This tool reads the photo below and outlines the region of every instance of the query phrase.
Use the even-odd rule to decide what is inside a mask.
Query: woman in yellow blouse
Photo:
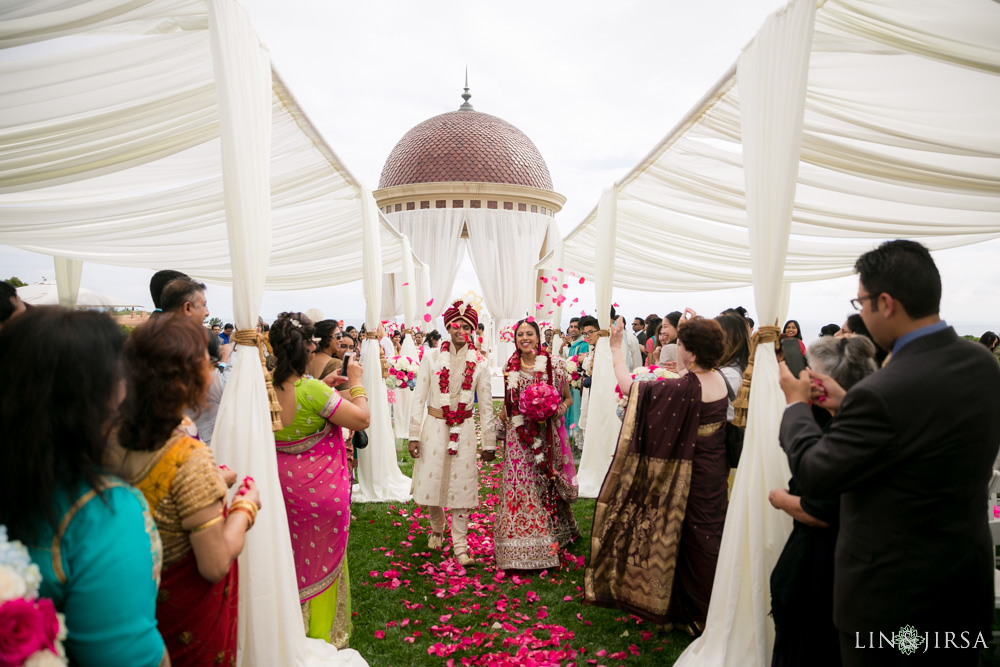
[[[235,481],[235,474],[217,467],[210,448],[189,435],[185,408],[200,409],[210,381],[206,330],[187,318],[167,316],[153,319],[136,329],[125,346],[128,385],[117,442],[109,453],[109,468],[142,492],[150,506],[163,543],[163,575],[157,602],[157,620],[174,665],[235,665],[236,647],[238,575],[236,559],[242,550],[246,532],[252,526],[261,503],[253,480],[247,477],[231,505],[225,507],[226,487]]]

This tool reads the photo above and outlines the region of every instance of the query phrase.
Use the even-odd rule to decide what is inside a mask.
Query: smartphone
[[[800,373],[807,367],[807,361],[805,357],[802,353],[799,340],[795,338],[788,338],[780,341],[781,346],[784,354],[784,360],[790,371],[795,377],[799,377]]]
[[[352,352],[346,352],[343,358],[343,362],[342,367],[340,375],[347,377],[347,372],[348,366],[351,361],[353,354]]]

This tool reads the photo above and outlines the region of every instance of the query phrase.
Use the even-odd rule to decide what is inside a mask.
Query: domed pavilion
[[[499,329],[534,311],[537,280],[536,262],[561,238],[554,217],[567,200],[554,190],[548,167],[534,143],[516,127],[498,117],[473,109],[467,80],[460,109],[432,117],[411,128],[394,147],[383,166],[378,189],[373,192],[378,206],[401,232],[409,237],[416,255],[429,267],[429,277],[417,277],[417,292],[433,297],[432,316],[438,316],[453,298],[452,287],[467,245],[484,293],[485,304]],[[402,314],[401,279],[395,275],[384,283],[383,318]]]

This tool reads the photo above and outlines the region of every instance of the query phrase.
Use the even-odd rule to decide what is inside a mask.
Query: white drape
[[[53,257],[54,264],[59,305],[66,308],[76,308],[80,287],[83,265],[82,261],[69,259],[62,257]]]
[[[503,210],[467,209],[465,219],[472,261],[482,286],[485,304],[495,320],[497,330],[515,324],[518,320],[535,311],[533,306],[535,293],[536,272],[535,268],[550,219],[539,214]],[[514,344],[498,341],[492,355],[504,363],[514,352]]]
[[[1000,106],[1000,43],[992,36],[1000,33],[1000,4],[975,0],[842,0],[817,3],[805,103],[801,156],[784,279],[799,282],[849,275],[858,256],[886,238],[913,238],[936,250],[999,237],[1000,225],[1000,135],[994,110]],[[689,291],[751,285],[754,261],[749,250],[744,171],[750,169],[741,144],[741,108],[746,87],[737,85],[734,67],[641,163],[619,182],[617,286],[646,291]],[[566,237],[565,265],[590,277],[596,274],[594,213]]]
[[[429,311],[433,318],[438,317],[449,304],[456,275],[464,255],[465,243],[461,236],[465,221],[466,209],[420,209],[412,211],[404,211],[388,214],[387,219],[402,234],[409,238],[415,255],[424,263],[430,274],[429,295],[424,303],[433,299]],[[391,277],[395,285],[395,295],[401,295],[401,283],[405,282],[399,272]],[[417,279],[417,292],[423,295],[425,288],[422,270]],[[392,311],[392,316],[400,314],[403,305],[399,297]]]
[[[615,416],[615,378],[609,341],[608,337],[600,337],[594,352],[593,370],[583,451],[578,472],[579,497],[597,498],[613,458],[621,423]],[[601,329],[609,329],[615,259],[616,211],[616,191],[611,187],[602,192],[598,209],[598,228],[597,264],[599,271],[594,282],[597,316]]]
[[[404,255],[401,290],[401,301],[403,306],[404,320],[404,327],[411,330],[416,322],[417,307],[416,302],[416,275],[409,238],[404,235],[403,242]],[[397,439],[409,439],[409,427],[410,409],[412,401],[412,390],[400,388],[396,390],[396,401],[393,407],[393,422],[394,434]],[[420,364],[416,346],[410,333],[403,335],[400,351],[402,356],[411,358],[415,363]]]
[[[208,3],[204,0],[102,0],[0,4],[0,44],[7,46],[0,61],[0,207],[0,243],[63,258],[137,267],[178,269],[207,282],[227,284],[232,280],[227,234],[220,153],[220,120],[208,32]],[[267,289],[297,289],[340,284],[360,279],[362,247],[356,231],[360,217],[358,184],[308,120],[278,76],[273,75],[269,100],[272,110],[270,191],[274,234],[266,280]],[[116,38],[62,40],[43,56],[38,48],[16,46],[82,32],[99,25]],[[400,244],[383,218],[383,269],[393,272],[401,267]],[[323,227],[328,233],[310,238],[306,230]]]
[[[399,470],[385,383],[381,373],[380,348],[378,344],[364,345],[363,364],[363,383],[367,393],[371,416],[367,433],[369,441],[368,447],[358,453],[358,475],[360,491],[352,500],[358,502],[371,502],[391,500],[407,500],[410,496],[410,479]],[[379,327],[382,290],[382,267],[379,230],[379,213],[369,190],[362,188],[361,199],[363,217],[362,234],[365,251],[363,256],[364,276],[363,287],[366,300],[366,329],[372,333]]]
[[[756,351],[744,447],[730,499],[705,631],[678,659],[677,666],[770,666],[775,632],[770,617],[769,577],[791,529],[790,517],[771,508],[766,498],[771,489],[784,488],[790,475],[786,456],[778,445],[778,434],[785,401],[778,382],[778,367],[773,344],[759,344]],[[762,326],[780,325],[778,313],[788,289],[783,277],[801,147],[803,113],[815,8],[814,0],[796,0],[783,11],[771,16],[739,58],[737,74],[742,102],[742,131],[746,171],[747,212],[757,312]]]

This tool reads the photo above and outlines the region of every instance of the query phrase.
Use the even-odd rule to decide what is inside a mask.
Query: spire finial
[[[466,65],[465,78],[465,83],[464,92],[461,96],[464,101],[458,110],[474,110],[473,106],[468,102],[472,95],[469,93],[468,76],[468,68]]]

